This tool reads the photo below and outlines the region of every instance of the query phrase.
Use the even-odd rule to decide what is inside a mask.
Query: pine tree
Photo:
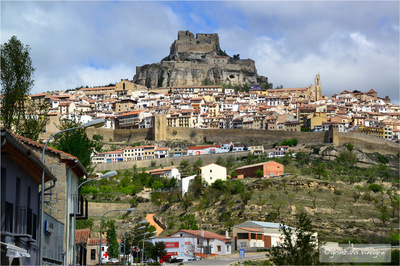
[[[115,229],[115,220],[111,220],[106,223],[106,227],[108,228],[106,234],[107,232],[107,237],[108,247],[107,252],[111,258],[118,258],[119,252],[119,245],[117,241],[117,235]]]
[[[303,211],[298,218],[298,224],[296,229],[281,225],[280,228],[284,237],[284,241],[281,245],[273,247],[271,250],[271,256],[270,260],[277,265],[314,265],[319,263],[318,258],[318,252],[316,244],[311,238],[313,229],[311,221]]]

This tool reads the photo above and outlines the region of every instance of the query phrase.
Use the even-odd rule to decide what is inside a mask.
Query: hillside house
[[[174,167],[169,167],[171,168],[154,169],[145,171],[147,173],[151,175],[153,175],[166,178],[168,179],[173,178],[177,178],[175,179],[179,180],[181,179],[181,175],[178,169]]]
[[[258,170],[262,171],[263,175],[262,176],[263,178],[267,178],[279,176],[284,175],[284,167],[282,164],[272,161],[268,161],[270,162],[266,162],[249,165],[241,167],[240,167],[235,170],[238,175],[238,176],[242,176],[245,178],[253,178],[258,177],[256,173]]]
[[[198,168],[197,171],[197,175],[201,177],[209,186],[217,180],[220,180],[225,181],[227,178],[227,170],[225,167],[212,163],[213,164],[206,165]]]

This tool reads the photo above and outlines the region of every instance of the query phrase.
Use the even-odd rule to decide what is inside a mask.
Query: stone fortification
[[[246,84],[250,85],[257,84],[263,87],[268,86],[268,79],[257,74],[254,60],[248,59],[233,59],[222,51],[220,47],[218,34],[197,34],[194,38],[194,34],[188,31],[178,31],[178,39],[174,41],[170,48],[170,54],[160,62],[146,65],[136,68],[136,74],[133,79],[133,82],[150,88],[185,86],[195,86],[204,85],[205,82],[215,84],[226,83],[224,84],[242,85]]]
[[[286,139],[296,138],[300,145],[334,145],[326,139],[327,133],[323,132],[300,132],[278,131],[253,130],[249,129],[205,129],[183,128],[171,128],[167,127],[165,133],[166,141],[193,144],[199,144],[207,142],[211,142],[218,143],[226,141],[230,141],[249,146],[256,145],[261,145],[268,146],[274,143],[280,143]],[[377,152],[384,154],[388,154],[397,155],[399,151],[399,144],[388,141],[380,138],[353,132],[338,133],[339,140],[335,143],[338,145],[350,143],[364,152],[370,153]],[[96,134],[103,135],[105,141],[113,140],[119,142],[131,143],[145,140],[150,141],[154,140],[154,133],[152,128],[146,129],[121,129],[117,130],[105,129],[96,129],[88,128],[87,131],[89,138]]]

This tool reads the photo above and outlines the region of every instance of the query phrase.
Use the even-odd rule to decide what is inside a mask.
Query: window
[[[248,233],[238,233],[238,239],[248,239]]]
[[[91,255],[90,256],[91,260],[95,260],[96,256],[96,250],[95,249],[91,249]]]
[[[240,242],[240,247],[244,248],[245,246],[246,248],[246,242]]]
[[[212,173],[212,169],[210,169],[210,173]]]
[[[221,252],[221,246],[219,244],[217,247],[217,251],[220,252]]]
[[[230,250],[230,246],[227,246],[227,252],[231,251]]]
[[[9,214],[3,218],[5,219],[4,229],[2,224],[2,230],[5,230],[7,232],[13,232],[13,204],[9,202],[6,201],[5,204],[5,213]]]

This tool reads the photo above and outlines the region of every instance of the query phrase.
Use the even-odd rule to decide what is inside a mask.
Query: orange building
[[[266,162],[240,167],[235,170],[238,175],[238,176],[243,175],[244,178],[251,178],[258,177],[256,173],[258,171],[256,170],[261,170],[263,174],[263,176],[261,177],[267,178],[284,175],[284,166],[281,164],[274,161],[268,161],[270,162]]]

